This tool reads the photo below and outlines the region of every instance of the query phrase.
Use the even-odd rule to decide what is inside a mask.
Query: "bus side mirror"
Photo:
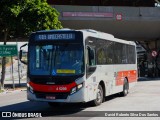
[[[23,45],[20,47],[19,58],[19,59],[23,64],[27,64],[27,60],[22,60],[23,54],[23,50],[20,48],[26,47],[24,46],[29,45],[27,43]],[[27,59],[27,56],[26,57]]]
[[[20,49],[19,56],[20,62],[22,58],[22,49],[21,51]]]

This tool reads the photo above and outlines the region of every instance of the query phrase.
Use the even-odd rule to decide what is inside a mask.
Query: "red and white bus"
[[[61,30],[57,30],[39,31],[32,33],[29,40],[28,49],[28,83],[27,96],[28,100],[35,101],[41,101],[48,102],[50,105],[54,105],[56,103],[70,103],[87,102],[92,101],[96,105],[100,105],[103,101],[105,97],[116,93],[120,93],[124,96],[128,95],[128,91],[137,81],[137,67],[136,46],[134,42],[117,39],[113,35],[92,30],[88,29],[84,30],[77,30],[63,29]]]

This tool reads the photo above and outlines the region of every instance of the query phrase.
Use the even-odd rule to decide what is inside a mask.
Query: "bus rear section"
[[[136,46],[134,42],[128,41],[123,40],[115,38],[109,34],[96,32],[95,31],[94,35],[86,37],[85,41],[86,51],[86,66],[87,64],[86,71],[86,84],[89,89],[88,90],[88,99],[93,100],[94,105],[98,105],[101,104],[105,97],[106,96],[112,95],[118,93],[119,93],[123,96],[126,96],[128,93],[130,88],[134,86],[137,82],[138,73],[137,70],[137,63]]]

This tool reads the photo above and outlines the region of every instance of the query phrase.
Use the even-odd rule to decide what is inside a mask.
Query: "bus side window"
[[[87,49],[88,53],[88,59],[87,64],[90,66],[94,66],[95,64],[95,52],[92,48],[88,47]]]
[[[93,72],[94,74],[95,69],[96,71],[95,60],[95,53],[94,49],[93,49],[89,47],[87,47],[87,55],[86,53],[87,57],[86,55],[87,62],[86,65],[87,63],[86,69],[87,67],[87,74],[86,72],[87,79]]]

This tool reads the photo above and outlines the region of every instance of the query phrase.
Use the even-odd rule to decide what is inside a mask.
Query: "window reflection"
[[[30,68],[30,73],[34,75],[76,75],[83,74],[84,71],[83,48],[81,44],[68,44],[64,45],[41,45],[31,46],[29,50],[30,50],[29,60],[32,61],[29,66]]]

